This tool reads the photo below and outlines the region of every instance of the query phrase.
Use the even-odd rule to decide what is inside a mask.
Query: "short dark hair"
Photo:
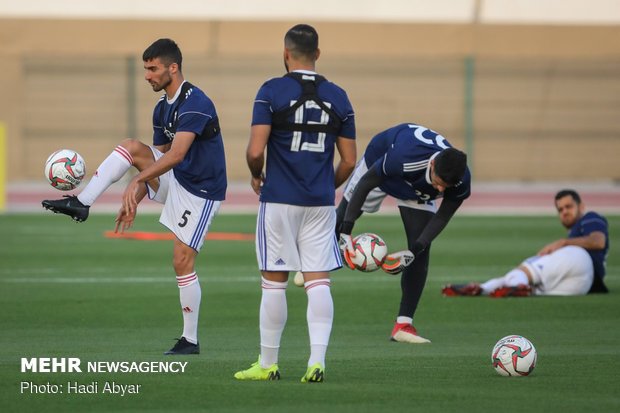
[[[558,192],[555,196],[554,201],[556,202],[562,198],[568,196],[572,197],[574,201],[578,204],[581,204],[581,198],[579,194],[574,190],[570,189],[563,189]]]
[[[182,68],[182,54],[179,47],[172,39],[164,38],[157,40],[148,47],[143,53],[142,59],[146,62],[158,58],[167,66],[173,63],[177,63],[180,72]]]
[[[465,174],[467,166],[467,155],[463,152],[454,148],[446,148],[439,153],[434,159],[435,160],[434,167],[434,171],[437,176],[448,185],[453,186],[459,183]]]
[[[284,39],[285,43],[285,47],[291,51],[295,57],[299,57],[299,55],[314,59],[318,48],[318,33],[312,26],[305,24],[298,24],[287,31]]]

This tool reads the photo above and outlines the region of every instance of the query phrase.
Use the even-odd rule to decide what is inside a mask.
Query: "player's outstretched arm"
[[[550,254],[566,245],[566,239],[560,239],[546,245],[542,248],[540,250],[537,255],[541,256]]]
[[[544,246],[538,253],[538,256],[550,254],[563,247],[569,245],[579,246],[587,250],[601,250],[605,248],[606,239],[604,233],[599,231],[595,231],[585,236],[557,240]]]
[[[418,239],[410,246],[411,250],[406,250],[393,253],[387,255],[381,267],[386,272],[390,274],[399,274],[414,261],[416,256],[426,249],[430,244],[439,234],[443,230],[462,203],[462,200],[454,200],[444,199],[438,211],[429,222]]]
[[[348,202],[341,227],[341,233],[351,235],[355,220],[361,215],[361,210],[366,198],[372,189],[378,186],[383,182],[383,178],[376,173],[373,168],[370,168],[360,180],[356,186]]]
[[[429,246],[434,239],[440,234],[447,225],[455,213],[462,204],[463,200],[444,199],[441,204],[436,214],[433,216],[411,248],[414,255],[418,254]]]
[[[135,214],[138,204],[144,197],[146,193],[145,187],[146,183],[164,174],[182,161],[187,153],[196,136],[193,132],[177,132],[169,150],[165,153],[156,161],[141,171],[138,175],[134,176],[127,186],[122,197],[122,204],[124,209],[130,213]]]
[[[128,211],[122,206],[119,210],[115,219],[115,228],[114,232],[116,233],[120,232],[122,234],[126,230],[130,229],[133,225],[137,213],[137,209],[132,212]],[[137,188],[136,198],[138,205],[147,194],[147,185],[142,185]]]

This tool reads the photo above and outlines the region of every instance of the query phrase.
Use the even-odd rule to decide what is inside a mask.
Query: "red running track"
[[[482,214],[554,214],[553,197],[558,190],[566,188],[574,188],[580,193],[587,209],[606,214],[620,214],[620,186],[611,184],[592,184],[582,183],[573,185],[564,183],[553,184],[547,183],[526,184],[514,183],[474,184],[471,197],[466,200],[459,213]],[[61,192],[41,183],[11,184],[7,191],[7,212],[34,212],[43,211],[41,204],[42,199],[54,199],[73,192]],[[234,183],[229,186],[226,199],[221,208],[220,213],[255,213],[258,207],[258,198],[246,184]],[[124,185],[116,184],[100,197],[90,212],[114,212],[118,209]],[[156,212],[161,209],[160,205],[146,199],[140,206],[142,212]],[[395,200],[388,197],[381,208],[381,212],[388,213],[397,211]]]

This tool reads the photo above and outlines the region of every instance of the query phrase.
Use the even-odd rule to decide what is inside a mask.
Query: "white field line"
[[[173,285],[176,284],[174,277],[140,277],[130,276],[108,277],[35,277],[26,276],[22,277],[0,278],[0,283],[11,284],[169,284]],[[332,276],[332,284],[347,283],[399,283],[401,277],[379,274],[375,275],[369,274],[368,275],[360,274],[361,279],[356,276]],[[204,276],[200,277],[200,284],[220,284],[249,283],[260,284],[260,278],[257,274],[250,276]],[[427,281],[432,282],[440,282],[444,283],[470,281],[485,281],[474,277],[470,277],[466,279],[462,275],[456,276],[439,276],[430,274]],[[293,279],[293,273],[289,278],[289,286],[294,288]],[[466,272],[468,273],[480,273],[479,267],[476,271]]]
[[[175,278],[167,277],[40,277],[36,278],[30,277],[12,278],[0,279],[0,283],[25,284],[100,284],[157,283],[176,284]],[[260,284],[260,276],[231,277],[212,277],[202,276],[199,281],[203,284],[250,283]],[[396,282],[397,280],[391,277],[373,277],[363,281],[366,282]],[[336,282],[358,282],[360,281],[349,277],[347,278],[339,278]],[[293,285],[291,276],[290,285]]]

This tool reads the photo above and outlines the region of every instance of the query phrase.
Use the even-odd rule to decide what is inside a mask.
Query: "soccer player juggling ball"
[[[224,199],[227,185],[224,148],[215,106],[204,92],[184,79],[182,72],[182,54],[176,43],[169,39],[158,39],[143,52],[145,78],[155,92],[165,92],[156,105],[153,114],[153,145],[149,146],[136,139],[124,139],[101,164],[88,184],[77,196],[68,196],[59,200],[46,200],[42,202],[44,208],[68,215],[78,222],[86,221],[90,207],[111,184],[117,181],[133,166],[139,171],[128,184],[123,195],[121,207],[116,218],[116,230],[122,232],[133,224],[137,211],[137,204],[148,194],[149,198],[164,205],[159,221],[174,233],[173,264],[179,289],[180,301],[183,317],[183,334],[166,354],[198,354],[200,350],[197,332],[201,290],[194,267],[196,257],[202,246],[209,226]]]
[[[374,136],[366,148],[363,158],[358,162],[352,176],[345,189],[343,198],[337,209],[337,222],[336,231],[340,233],[340,241],[347,266],[354,268],[348,256],[355,256],[351,236],[355,220],[364,212],[376,212],[387,195],[396,198],[407,239],[408,249],[400,252],[389,254],[382,266],[383,270],[394,275],[402,272],[401,281],[402,296],[398,315],[391,336],[394,341],[412,343],[426,343],[431,341],[418,335],[413,325],[413,318],[426,282],[431,243],[445,227],[465,199],[469,197],[471,177],[465,153],[452,147],[445,138],[436,132],[421,125],[404,123],[393,127]],[[439,209],[435,203],[436,198],[443,198]]]

